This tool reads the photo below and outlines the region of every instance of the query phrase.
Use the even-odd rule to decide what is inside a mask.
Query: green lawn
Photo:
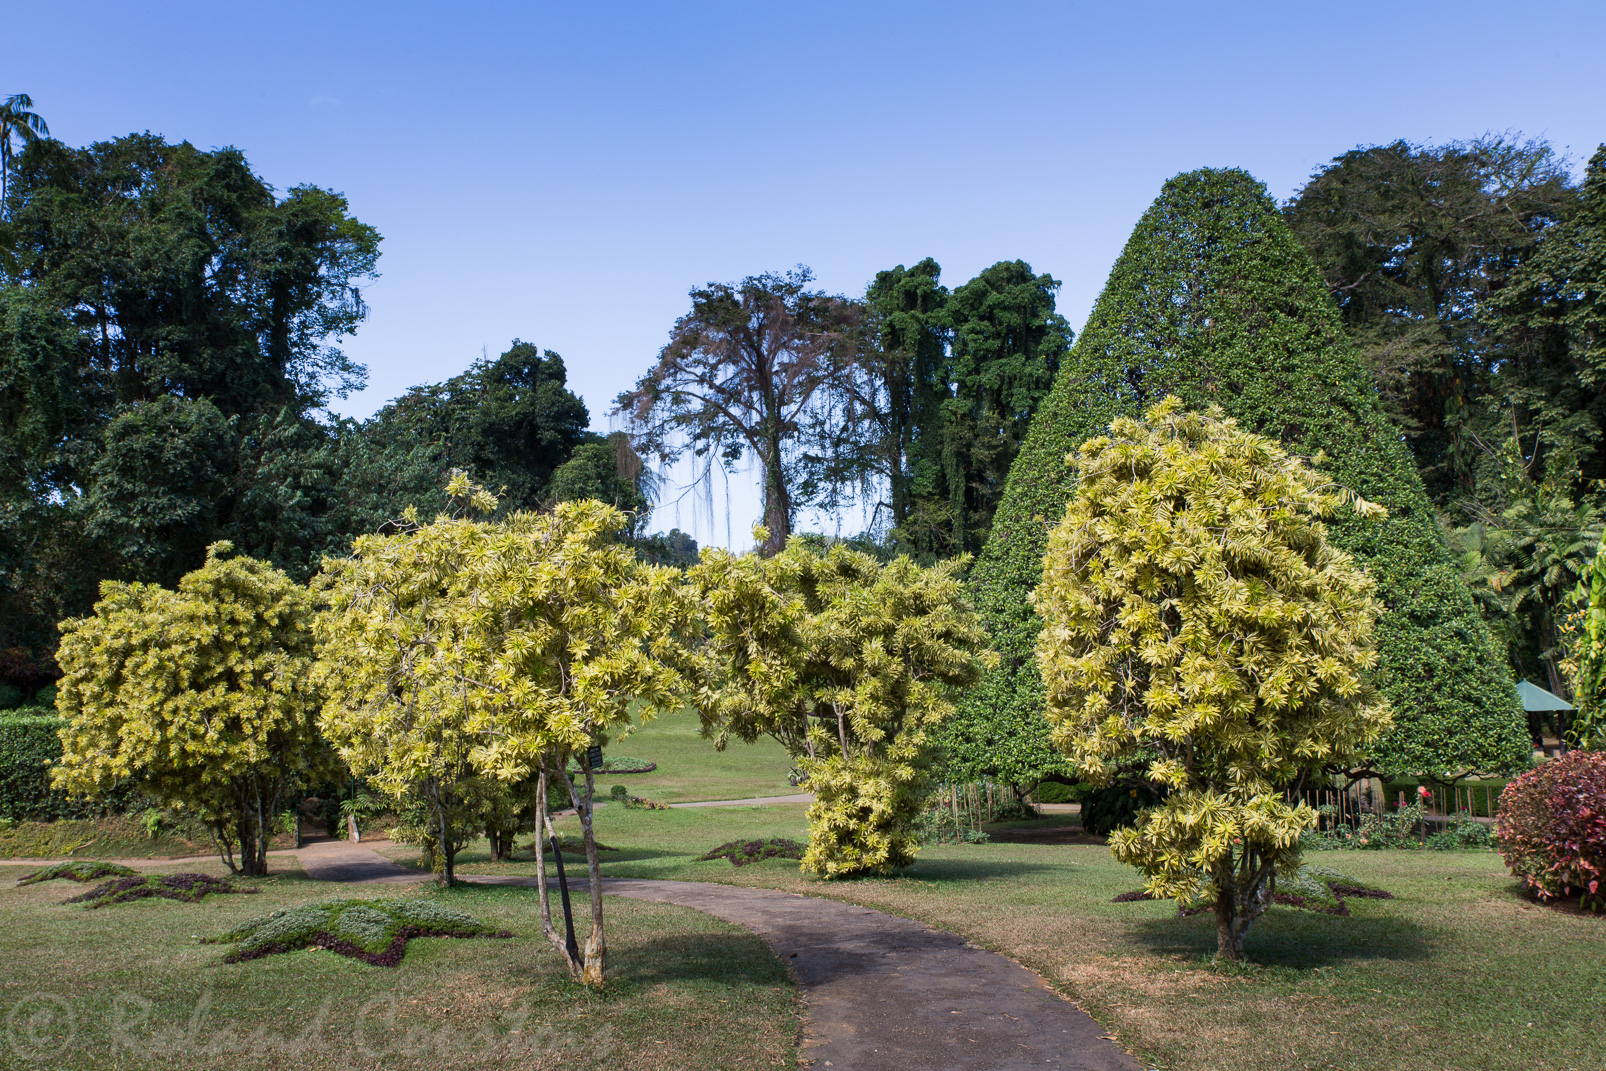
[[[195,905],[153,899],[90,911],[60,903],[84,888],[66,881],[16,888],[25,868],[0,866],[0,954],[5,960],[0,1006],[9,1033],[0,1039],[0,1067],[201,1069],[232,1068],[518,1068],[794,1069],[801,1008],[784,969],[755,936],[691,910],[618,898],[607,899],[611,981],[603,995],[593,995],[572,984],[540,932],[532,889],[482,886],[444,894],[417,889],[518,935],[515,940],[414,940],[400,967],[379,969],[324,951],[301,951],[233,965],[221,963],[226,949],[196,941],[277,908],[328,897],[398,895],[397,887],[347,887],[311,882],[297,872],[258,881],[256,895],[215,896]]]
[[[1606,918],[1580,918],[1526,902],[1493,852],[1337,852],[1313,854],[1312,860],[1394,893],[1394,901],[1350,901],[1352,917],[1331,917],[1274,906],[1247,941],[1255,964],[1241,971],[1214,967],[1214,923],[1206,916],[1179,920],[1165,903],[1111,904],[1110,899],[1142,884],[1099,845],[1002,843],[927,848],[911,872],[898,878],[827,884],[802,877],[793,864],[772,860],[737,869],[726,862],[697,863],[694,856],[735,837],[802,836],[802,806],[656,811],[604,808],[596,817],[599,838],[624,850],[604,865],[607,874],[750,884],[840,898],[929,922],[1010,955],[1037,971],[1098,1018],[1150,1066],[1177,1071],[1265,1071],[1393,1068],[1498,1071],[1595,1071],[1606,1066]],[[530,862],[487,866],[482,852],[469,850],[464,870],[534,871]]]
[[[632,794],[669,802],[748,798],[794,794],[800,791],[787,782],[792,763],[782,746],[766,737],[751,745],[733,740],[724,752],[715,751],[712,741],[702,738],[697,714],[689,709],[653,720],[607,749],[611,752],[656,762],[659,768],[647,774],[598,774],[599,794],[605,795],[612,784],[624,784]]]

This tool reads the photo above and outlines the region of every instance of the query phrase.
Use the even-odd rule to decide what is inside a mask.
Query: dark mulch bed
[[[85,903],[90,909],[155,897],[196,904],[213,893],[256,893],[258,889],[234,885],[231,881],[197,873],[146,876],[136,875],[121,878],[105,883],[68,900],[63,903]]]

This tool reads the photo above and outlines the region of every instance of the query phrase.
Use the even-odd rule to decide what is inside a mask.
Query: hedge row
[[[53,712],[25,709],[0,715],[0,818],[19,820],[39,820],[92,817],[106,812],[115,801],[70,800],[66,794],[51,788],[49,769],[61,758],[61,745],[57,731],[64,721]]]

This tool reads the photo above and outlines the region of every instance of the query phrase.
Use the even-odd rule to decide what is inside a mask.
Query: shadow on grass
[[[1062,865],[1051,862],[1036,863],[982,858],[974,859],[940,859],[923,856],[896,877],[925,883],[972,882],[1015,878],[1060,869]],[[868,881],[876,878],[864,878]]]
[[[1345,917],[1316,914],[1276,905],[1251,928],[1245,940],[1245,955],[1255,964],[1301,970],[1366,960],[1423,961],[1431,957],[1432,947],[1428,930],[1412,921],[1393,915],[1353,915]],[[1134,941],[1156,954],[1200,958],[1214,957],[1217,945],[1214,915],[1207,913],[1196,916],[1134,919],[1128,923],[1128,933]]]

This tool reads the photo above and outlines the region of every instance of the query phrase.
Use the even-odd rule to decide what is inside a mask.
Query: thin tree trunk
[[[583,799],[565,769],[563,775],[567,782],[581,822],[587,861],[591,905],[591,931],[586,940],[581,981],[588,986],[601,987],[605,981],[606,947],[602,902],[600,864],[593,831],[592,812],[594,797],[594,775],[588,760],[583,764],[585,779],[585,793]]]

